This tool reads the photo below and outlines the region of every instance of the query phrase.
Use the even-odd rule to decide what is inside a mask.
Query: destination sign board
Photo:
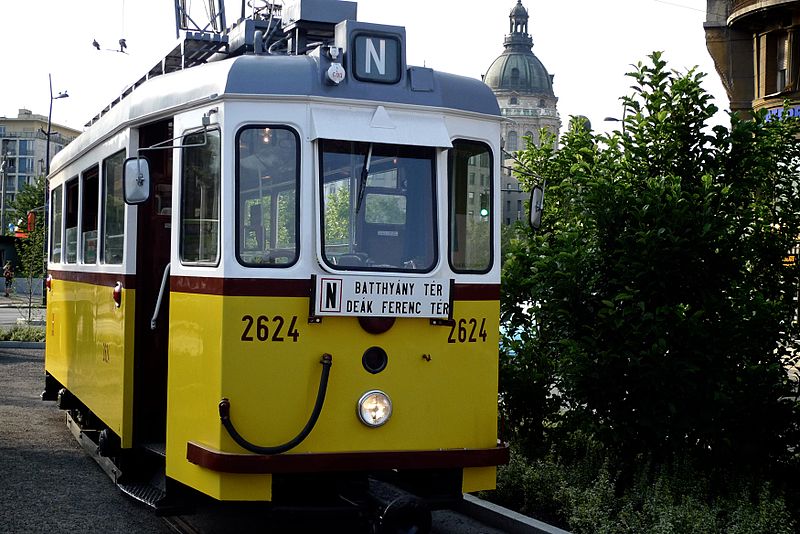
[[[316,277],[314,312],[316,316],[358,316],[430,318],[447,319],[451,315],[450,280],[421,278],[383,277],[365,277],[329,275]]]
[[[398,37],[379,34],[362,33],[361,32],[353,34],[352,52],[353,50],[352,70],[355,77],[362,81],[384,83],[397,83],[401,77],[402,53],[401,42]]]

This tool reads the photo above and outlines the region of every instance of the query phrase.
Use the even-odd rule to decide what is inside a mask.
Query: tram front
[[[393,84],[351,79],[348,86],[322,87],[326,97],[292,98],[270,95],[230,98],[223,94],[217,104],[222,155],[219,159],[221,212],[220,249],[212,278],[200,279],[194,265],[175,257],[171,274],[167,444],[167,476],[222,500],[281,500],[313,479],[314,488],[367,476],[390,478],[424,495],[459,497],[462,492],[494,488],[495,466],[507,460],[508,451],[497,443],[499,268],[498,188],[501,121],[493,93],[480,82],[411,67],[406,70],[403,57],[399,77]],[[206,165],[186,152],[205,149],[182,149],[181,211],[202,227],[209,194],[204,185]],[[250,77],[276,58],[244,58],[229,73]],[[183,244],[190,234],[184,221],[178,221]],[[363,37],[367,24],[353,35]],[[178,117],[175,130],[185,130]]]

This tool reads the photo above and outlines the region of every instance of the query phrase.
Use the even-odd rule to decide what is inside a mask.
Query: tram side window
[[[489,147],[485,144],[472,141],[456,140],[448,155],[449,184],[450,264],[455,272],[486,273],[491,268],[492,256],[492,160]],[[470,173],[489,178],[476,184],[468,180]]]
[[[285,267],[295,263],[298,252],[298,208],[299,158],[297,134],[288,128],[259,126],[245,128],[237,135],[237,197],[237,256],[243,265],[254,267]]]
[[[323,175],[321,182],[323,254],[323,260],[332,267],[345,270],[428,272],[435,266],[437,253],[436,246],[434,149],[430,148],[333,140],[320,140],[321,167]]]
[[[181,216],[181,234],[180,253],[181,261],[186,264],[217,264],[219,256],[220,204],[220,138],[219,131],[209,131],[189,134],[185,136],[182,143],[185,147],[182,151]]]
[[[63,190],[61,185],[52,190],[51,199],[51,246],[50,251],[51,262],[56,263],[60,263],[62,258],[62,231],[63,227],[62,210],[62,200]]]
[[[122,188],[122,173],[125,156],[125,152],[121,151],[104,161],[103,176],[102,241],[102,262],[106,264],[121,264],[123,259],[124,219],[124,204]]]
[[[95,166],[84,172],[82,176],[83,183],[82,194],[81,237],[82,235],[81,246],[82,262],[86,264],[94,264],[97,260],[97,254],[98,238],[97,240],[98,208],[99,166]]]
[[[77,176],[65,184],[65,212],[64,217],[65,229],[65,250],[64,261],[67,263],[76,263],[77,257],[78,229],[79,188]]]

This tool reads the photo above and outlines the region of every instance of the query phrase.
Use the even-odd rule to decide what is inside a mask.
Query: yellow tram
[[[479,81],[406,65],[404,28],[357,22],[354,2],[314,0],[285,9],[283,20],[273,15],[240,21],[221,41],[186,36],[174,52],[97,117],[87,131],[55,157],[49,179],[49,238],[45,398],[58,398],[77,437],[97,449],[107,471],[123,486],[140,472],[138,458],[160,459],[164,472],[159,499],[173,487],[187,487],[222,501],[280,501],[297,487],[382,475],[418,493],[454,495],[494,487],[496,465],[507,461],[508,450],[497,442],[498,327],[500,270],[498,209],[501,150],[499,108],[491,91]]]

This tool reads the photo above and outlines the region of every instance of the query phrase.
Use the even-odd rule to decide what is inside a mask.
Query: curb
[[[463,500],[456,508],[458,512],[477,520],[487,525],[511,534],[570,534],[569,532],[489,502],[464,493]]]
[[[45,349],[45,342],[33,342],[11,341],[0,341],[0,348],[11,349]]]

